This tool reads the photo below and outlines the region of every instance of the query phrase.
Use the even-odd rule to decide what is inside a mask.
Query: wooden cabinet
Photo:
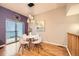
[[[79,36],[74,34],[68,33],[68,48],[72,56],[79,56]]]

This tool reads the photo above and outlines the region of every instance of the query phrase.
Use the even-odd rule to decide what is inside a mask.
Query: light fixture
[[[29,17],[27,20],[27,23],[30,23]]]
[[[27,19],[28,26],[28,28],[29,26],[28,31],[32,31],[32,27],[31,29],[32,24],[34,24],[35,20],[34,21],[33,10],[33,6],[35,6],[34,3],[31,3],[27,4],[29,8],[30,11],[28,15],[28,21]]]
[[[29,17],[29,19],[33,20],[34,17],[31,15],[27,16]]]
[[[34,5],[34,3],[29,3],[28,5],[29,7],[33,7]]]

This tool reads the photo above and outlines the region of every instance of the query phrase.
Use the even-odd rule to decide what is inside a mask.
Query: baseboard
[[[5,45],[0,45],[0,47],[4,47],[6,45],[4,44]]]
[[[68,48],[66,47],[68,46],[58,44],[45,41],[43,42],[47,43],[59,46],[65,47],[69,55],[70,57],[71,55],[71,54]]]
[[[45,41],[43,42],[47,43],[59,46],[66,47],[65,45],[57,44],[58,43],[53,43]]]

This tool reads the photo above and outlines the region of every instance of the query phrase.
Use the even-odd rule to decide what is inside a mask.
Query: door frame
[[[6,22],[7,20],[12,21],[14,21],[15,23],[15,37],[14,42],[7,43],[7,42],[6,43],[6,44],[10,44],[20,41],[18,40],[17,39],[17,22],[22,22],[23,24],[23,28],[22,29],[24,34],[25,30],[25,23],[21,21],[18,21],[16,22],[17,21],[12,19],[6,18],[5,23],[5,36],[6,40],[5,41],[7,41],[7,40],[6,35],[7,37],[6,32],[7,32],[6,29]]]

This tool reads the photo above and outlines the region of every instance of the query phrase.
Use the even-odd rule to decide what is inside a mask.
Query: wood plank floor
[[[49,44],[45,43],[42,43],[42,46],[44,48],[39,50],[40,53],[37,52],[37,49],[35,50],[28,51],[27,49],[23,51],[25,52],[22,54],[21,51],[18,53],[19,43],[14,43],[12,44],[6,45],[5,47],[0,49],[0,55],[3,56],[68,56],[68,54],[66,48],[59,46]]]

